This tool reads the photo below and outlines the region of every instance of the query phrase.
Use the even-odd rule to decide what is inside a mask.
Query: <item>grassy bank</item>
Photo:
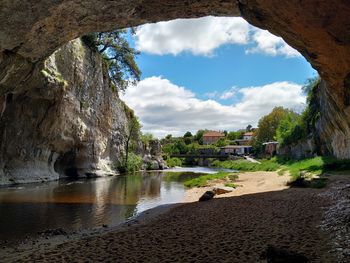
[[[235,173],[225,172],[220,171],[220,172],[214,174],[210,174],[201,176],[188,180],[184,181],[184,184],[185,186],[190,188],[195,187],[204,187],[208,185],[209,181],[216,180],[225,180],[226,182],[226,184],[233,184],[233,183],[237,178],[238,177]]]
[[[258,160],[262,163],[253,163],[246,160],[214,161],[211,165],[218,168],[223,168],[237,170],[241,172],[272,171],[277,171],[280,176],[288,172],[291,177],[291,185],[317,188],[321,188],[326,185],[326,180],[323,178],[310,180],[312,176],[318,176],[327,171],[346,170],[350,170],[350,160],[338,160],[328,157],[318,157],[301,160],[289,160],[275,157],[269,160]],[[213,174],[200,175],[189,173],[185,174],[182,172],[176,172],[170,173],[165,177],[169,180],[173,180],[182,181],[186,187],[192,188],[193,187],[203,187],[208,186],[209,182],[215,180],[223,180],[225,186],[233,187],[237,186],[234,183],[238,176],[236,173],[219,171],[221,172]]]
[[[212,167],[231,169],[241,171],[276,171],[280,168],[280,164],[276,162],[275,158],[270,160],[260,160],[261,163],[253,163],[246,160],[237,160],[231,161],[233,160],[225,161],[221,161],[217,160],[212,163]]]
[[[310,175],[320,175],[325,172],[329,171],[342,170],[350,170],[350,160],[338,160],[334,158],[330,157],[316,157],[307,159],[299,160],[289,160],[282,158],[275,157],[269,160],[260,160],[261,164],[255,163],[250,162],[246,160],[226,161],[216,161],[211,164],[215,167],[218,167],[230,169],[235,169],[243,172],[246,171],[277,171],[281,175],[285,173],[285,172],[289,172],[292,181],[297,179],[297,178],[306,173]]]

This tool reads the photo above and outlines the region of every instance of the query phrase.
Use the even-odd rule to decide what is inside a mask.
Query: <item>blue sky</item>
[[[307,61],[296,51],[290,47],[281,39],[267,32],[251,26],[241,18],[219,18],[208,17],[199,19],[178,20],[145,25],[138,28],[132,42],[141,53],[136,60],[142,72],[142,81],[135,87],[130,87],[122,97],[135,111],[142,123],[144,132],[149,132],[159,137],[169,134],[180,135],[188,130],[193,131],[205,128],[223,130],[232,130],[243,128],[248,124],[257,125],[257,121],[263,114],[267,114],[274,106],[282,106],[298,110],[302,109],[305,98],[301,91],[301,85],[309,78],[316,74]]]
[[[244,54],[244,47],[237,45],[225,45],[215,50],[215,55],[211,57],[194,55],[188,53],[176,55],[162,55],[162,56],[143,53],[138,57],[137,61],[142,73],[142,79],[154,76],[162,76],[181,86],[184,86],[196,93],[199,98],[206,98],[205,94],[217,91],[223,91],[233,87],[238,87],[259,86],[274,82],[283,81],[288,81],[300,84],[305,83],[306,79],[312,77],[315,72],[308,62],[302,57],[287,58],[282,56],[271,56],[263,54]]]

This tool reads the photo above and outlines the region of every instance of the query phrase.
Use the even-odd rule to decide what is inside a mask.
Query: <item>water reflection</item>
[[[185,191],[181,182],[163,182],[164,173],[141,173],[132,175],[74,181],[60,181],[37,185],[26,185],[19,188],[0,188],[0,233],[1,239],[20,239],[28,235],[33,236],[39,231],[43,231],[47,229],[64,228],[70,230],[76,230],[97,227],[104,224],[113,225],[120,223],[138,213],[161,204],[181,202]]]
[[[19,240],[27,236],[36,236],[38,232],[50,229],[63,228],[67,230],[77,230],[98,227],[104,224],[111,225],[116,225],[137,214],[148,209],[164,204],[177,203],[183,200],[185,189],[181,181],[189,177],[198,176],[198,174],[189,173],[182,169],[176,169],[176,176],[165,176],[165,172],[140,173],[121,176],[85,180],[69,181],[64,180],[42,184],[25,185],[18,187],[0,188],[0,240]],[[191,171],[205,173],[214,171],[200,168],[191,169]]]

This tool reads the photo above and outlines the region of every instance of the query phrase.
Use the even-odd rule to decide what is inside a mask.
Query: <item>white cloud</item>
[[[301,56],[298,52],[289,46],[280,38],[273,35],[267,31],[259,29],[248,24],[243,18],[235,17],[205,17],[196,19],[179,19],[170,21],[144,25],[137,28],[135,37],[136,47],[140,51],[158,55],[171,54],[176,55],[186,51],[196,55],[204,55],[209,56],[213,54],[214,50],[222,45],[226,44],[253,45],[253,47],[247,47],[246,53],[262,53],[273,56],[282,55],[289,57]]]
[[[184,51],[188,51],[196,55],[211,55],[215,49],[224,44],[248,44],[249,24],[244,20],[240,18],[214,17],[205,17],[200,19],[179,19],[167,22],[161,22],[153,24],[148,24],[138,27],[136,31],[136,48],[141,51],[159,55],[168,54],[176,55]]]
[[[223,100],[226,100],[235,96],[236,94],[235,88],[231,88],[230,90],[225,91],[221,94],[219,98]]]
[[[211,99],[203,100],[196,98],[195,94],[183,87],[180,87],[161,77],[150,77],[139,82],[137,86],[132,86],[128,88],[122,98],[130,106],[135,110],[136,115],[140,117],[144,132],[150,132],[160,137],[170,133],[176,135],[183,135],[187,130],[194,131],[205,128],[219,130],[233,130],[241,128],[245,128],[248,124],[257,125],[258,120],[264,115],[268,114],[275,106],[283,106],[289,108],[300,108],[305,102],[305,97],[302,92],[301,86],[288,82],[278,82],[259,87],[248,87],[235,90],[237,93],[241,93],[242,97],[241,101],[231,106],[223,105]]]
[[[285,43],[283,39],[272,34],[265,30],[256,29],[252,36],[252,40],[257,44],[252,48],[248,48],[245,53],[262,53],[273,56],[280,55],[284,55],[287,57],[295,57],[300,56],[300,53]]]

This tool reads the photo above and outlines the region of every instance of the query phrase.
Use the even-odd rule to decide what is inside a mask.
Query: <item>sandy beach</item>
[[[239,176],[235,183],[238,187],[231,192],[226,194],[216,195],[215,198],[222,198],[242,195],[283,190],[288,188],[287,183],[291,178],[287,175],[280,176],[275,172],[246,172],[244,173],[239,173]],[[185,202],[193,202],[198,201],[199,197],[206,191],[213,189],[215,187],[223,187],[225,183],[218,181],[213,181],[208,187],[194,188],[187,190],[186,195],[184,199]]]
[[[237,183],[242,185],[233,192],[223,195],[206,202],[189,202],[195,200],[205,189],[193,189],[188,192],[186,203],[180,205],[176,205],[162,213],[155,214],[135,223],[127,224],[120,228],[104,232],[94,236],[84,237],[45,248],[20,254],[6,261],[11,262],[16,259],[20,262],[267,262],[266,255],[268,248],[307,258],[308,262],[348,262],[335,259],[336,255],[332,249],[332,241],[330,235],[320,228],[325,212],[337,201],[328,197],[335,191],[335,186],[344,185],[344,178],[333,177],[325,189],[293,188],[286,188],[285,183],[287,177],[268,172],[264,173],[242,173]],[[296,262],[294,261],[269,261],[273,262]],[[345,181],[349,183],[348,176]]]

